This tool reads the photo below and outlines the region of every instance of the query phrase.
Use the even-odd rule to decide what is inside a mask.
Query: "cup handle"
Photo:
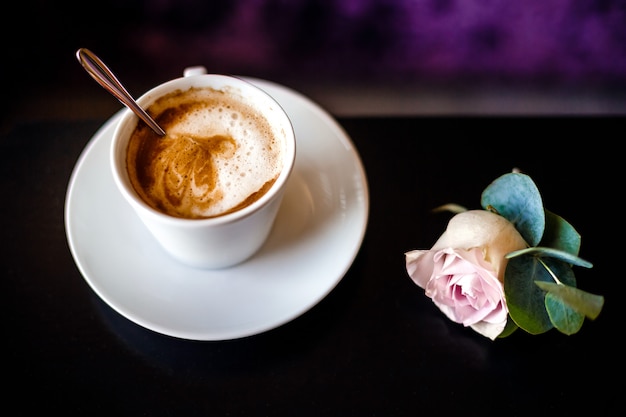
[[[185,68],[183,73],[184,77],[199,75],[202,75],[207,73],[207,69],[203,66],[191,66],[193,67],[189,67]]]

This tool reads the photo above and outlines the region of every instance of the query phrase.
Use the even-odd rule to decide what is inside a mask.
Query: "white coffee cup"
[[[193,87],[209,88],[233,94],[264,116],[282,147],[282,167],[274,183],[260,198],[245,207],[229,213],[207,218],[184,218],[167,214],[147,203],[138,193],[132,185],[127,168],[126,154],[131,135],[139,123],[143,123],[132,111],[126,110],[121,117],[113,135],[110,157],[113,176],[118,189],[153,236],[172,257],[189,266],[214,269],[230,267],[245,261],[259,250],[268,237],[276,217],[291,173],[295,162],[296,148],[295,134],[289,118],[281,106],[270,96],[258,87],[247,81],[233,76],[209,74],[201,67],[192,67],[185,70],[185,76],[164,83],[143,94],[137,101],[142,108],[146,109],[161,97],[178,90],[185,91]]]

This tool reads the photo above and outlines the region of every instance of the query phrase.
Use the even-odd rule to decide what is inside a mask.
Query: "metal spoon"
[[[76,54],[77,58],[87,72],[103,87],[115,96],[121,103],[125,105],[131,110],[160,136],[164,136],[166,133],[137,103],[106,65],[94,54],[86,48],[79,48]]]

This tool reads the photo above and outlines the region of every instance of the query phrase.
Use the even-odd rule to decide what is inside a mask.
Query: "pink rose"
[[[406,253],[406,268],[409,275],[425,292],[448,318],[455,322],[462,324],[493,340],[504,330],[507,321],[508,311],[504,293],[503,282],[506,265],[508,261],[504,256],[510,252],[529,247],[512,223],[503,217],[485,210],[470,210],[455,215],[450,221],[446,230],[430,250],[415,250]]]

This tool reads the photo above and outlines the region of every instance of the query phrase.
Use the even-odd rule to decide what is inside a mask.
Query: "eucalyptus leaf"
[[[547,293],[545,300],[546,310],[550,318],[556,329],[565,334],[570,335],[578,332],[582,327],[584,320],[584,316],[572,308],[559,297],[552,293]]]
[[[553,325],[545,309],[545,293],[533,282],[537,280],[552,281],[551,276],[545,277],[546,273],[545,268],[533,256],[520,256],[509,260],[505,271],[504,282],[504,290],[510,317],[520,328],[531,334],[540,334],[552,329]]]
[[[577,312],[593,320],[599,315],[603,307],[604,301],[604,297],[599,295],[592,294],[574,287],[548,282],[536,281],[535,284],[540,288],[549,294],[561,300]]]
[[[510,316],[520,328],[532,334],[539,334],[549,330],[555,326],[546,310],[545,301],[546,292],[537,285],[536,281],[555,283],[555,277],[563,284],[576,287],[576,279],[570,265],[557,259],[551,258],[542,259],[534,256],[519,256],[509,260],[505,271],[504,284],[505,295]]]
[[[512,223],[527,243],[531,246],[535,246],[541,241],[545,227],[545,213],[541,196],[538,189],[533,181],[528,175],[514,172],[500,176],[486,187],[481,196],[481,206],[487,210],[494,210]]]
[[[545,209],[546,219],[546,224],[544,234],[540,243],[539,246],[548,247],[565,251],[574,255],[578,255],[581,243],[581,235],[575,230],[573,226],[561,217]]]
[[[547,247],[532,247],[510,252],[504,256],[508,259],[524,255],[530,255],[539,257],[552,258],[558,259],[569,264],[588,268],[592,268],[593,264],[577,256],[564,251]]]
[[[515,324],[515,322],[509,317],[507,318],[507,322],[505,326],[505,327],[498,337],[499,338],[504,338],[509,336],[515,332],[520,327]]]
[[[555,277],[561,284],[576,288],[576,278],[571,265],[556,258],[538,258],[537,261],[542,265],[545,272],[538,275],[541,279],[542,282],[555,283]]]

